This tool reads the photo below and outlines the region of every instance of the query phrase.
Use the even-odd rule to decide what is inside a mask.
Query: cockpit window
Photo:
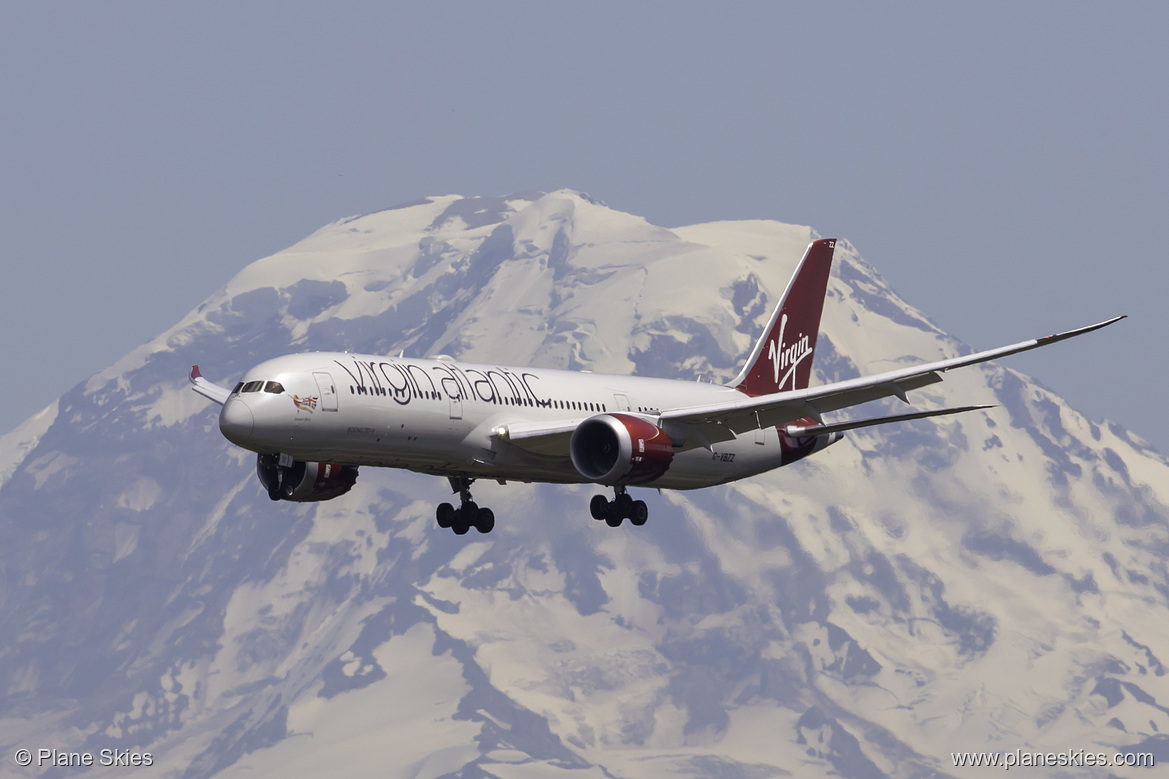
[[[232,394],[237,394],[241,391],[244,384],[242,381],[239,381],[232,391]]]
[[[245,383],[241,390],[242,393],[250,393],[259,391],[262,387],[264,383],[263,381],[253,381]]]
[[[278,382],[270,381],[265,384],[264,389],[265,393],[278,394],[282,394],[284,391],[283,385]]]

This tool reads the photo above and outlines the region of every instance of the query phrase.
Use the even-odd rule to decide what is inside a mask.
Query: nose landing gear
[[[457,509],[449,503],[443,503],[438,506],[436,512],[436,521],[440,528],[451,528],[456,535],[464,535],[473,527],[482,534],[490,533],[495,525],[494,515],[491,509],[478,506],[473,500],[469,489],[474,479],[466,477],[448,477],[453,492],[460,493],[460,505]]]
[[[260,454],[257,459],[257,472],[262,483],[272,501],[293,500],[297,486],[303,478],[306,467],[305,463],[296,461],[288,454]]]
[[[602,495],[595,495],[590,502],[590,513],[595,520],[603,520],[611,527],[619,527],[624,519],[629,519],[631,523],[636,526],[644,525],[648,518],[648,508],[645,502],[640,500],[633,500],[628,494],[624,486],[616,486],[614,500],[610,501]]]

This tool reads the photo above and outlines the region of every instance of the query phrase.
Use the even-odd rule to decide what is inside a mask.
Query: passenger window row
[[[499,405],[555,408],[563,410],[575,410],[599,412],[607,412],[607,404],[581,401],[553,400],[540,402],[527,398],[521,398],[517,399],[504,396],[489,402]],[[370,387],[350,385],[351,394],[357,395],[370,394],[385,396],[391,394],[386,388]],[[439,399],[443,396],[437,391],[426,391],[418,393],[410,391],[411,396],[426,399]],[[407,394],[407,390],[399,388],[393,394],[400,395]],[[245,386],[244,392],[248,391]]]
[[[503,397],[493,401],[498,404],[554,407],[561,410],[576,410],[598,412],[606,412],[608,408],[605,404],[581,401],[556,400],[546,401],[540,404],[529,399],[515,399]],[[257,381],[239,382],[233,390],[233,394],[263,392],[271,394],[281,394],[286,391],[280,382],[255,380]],[[438,399],[442,396],[437,392],[429,391],[420,394],[424,399]],[[351,394],[360,394],[357,387],[351,386]],[[383,390],[380,394],[389,394]]]

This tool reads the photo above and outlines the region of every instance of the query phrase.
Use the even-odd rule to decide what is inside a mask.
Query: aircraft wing
[[[728,403],[667,410],[660,415],[660,425],[676,442],[685,440],[684,449],[733,439],[737,435],[756,429],[781,425],[808,417],[820,420],[821,414],[857,405],[880,398],[895,396],[907,402],[906,392],[942,381],[945,371],[1045,346],[1108,326],[1126,317],[1119,316],[1100,323],[973,354],[815,387],[747,398]]]
[[[548,423],[532,422],[523,422],[498,426],[492,432],[492,436],[526,450],[539,454],[565,457],[569,455],[569,443],[573,432],[587,417],[583,416],[579,418]]]
[[[194,391],[215,402],[220,405],[223,405],[231,394],[231,390],[227,388],[215,384],[204,378],[201,373],[198,365],[193,365],[189,375],[189,380]]]

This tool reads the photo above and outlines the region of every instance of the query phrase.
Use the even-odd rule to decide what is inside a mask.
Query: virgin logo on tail
[[[805,358],[811,357],[813,351],[810,338],[804,334],[799,334],[794,342],[790,345],[785,342],[784,337],[788,317],[785,312],[781,317],[778,339],[772,340],[769,345],[769,357],[773,366],[773,378],[778,391],[782,391],[790,379],[792,383],[791,389],[795,389],[794,375],[797,367]],[[781,371],[785,371],[781,376]]]

